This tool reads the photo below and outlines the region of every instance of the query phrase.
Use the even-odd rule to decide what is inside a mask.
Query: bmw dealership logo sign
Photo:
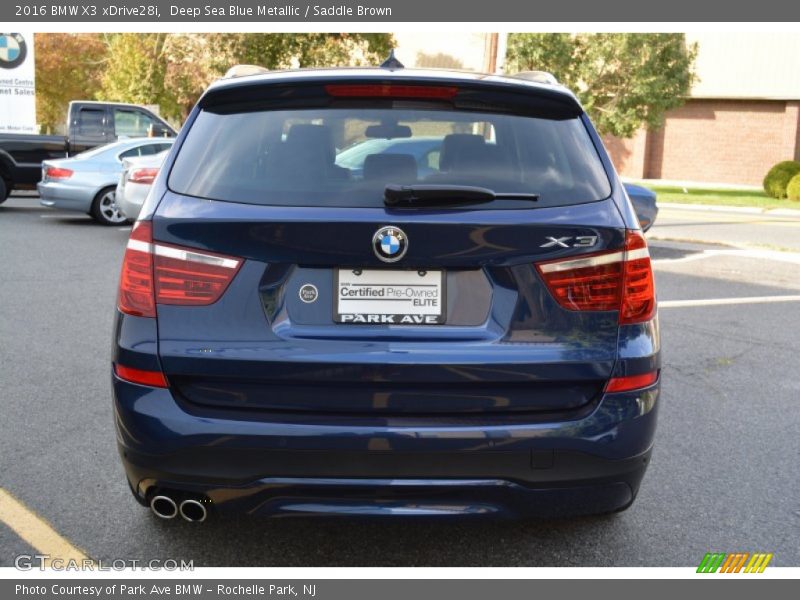
[[[27,55],[27,48],[25,40],[21,34],[17,33],[0,33],[0,68],[7,69],[11,69],[15,68],[23,63]]]
[[[373,237],[373,248],[376,255],[379,259],[385,262],[395,262],[399,260],[406,254],[408,247],[408,240],[406,234],[398,228],[393,226],[386,226],[378,230]]]

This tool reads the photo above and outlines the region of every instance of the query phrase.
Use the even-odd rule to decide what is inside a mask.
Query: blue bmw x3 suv
[[[127,244],[121,276],[114,339],[112,374],[117,443],[134,498],[161,517],[201,521],[211,514],[560,516],[625,510],[634,501],[652,451],[659,395],[660,345],[651,259],[637,218],[597,133],[573,93],[546,78],[525,78],[394,68],[285,71],[224,78],[210,86],[195,106],[163,166]],[[400,153],[368,153],[357,171],[337,163],[339,153],[374,139],[442,138],[422,170],[416,156]]]

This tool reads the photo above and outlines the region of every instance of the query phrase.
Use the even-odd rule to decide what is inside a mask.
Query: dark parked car
[[[67,115],[67,136],[16,134],[0,134],[0,203],[4,202],[13,189],[35,189],[42,176],[42,161],[57,159],[78,154],[86,150],[122,139],[147,136],[162,137],[172,137],[177,134],[172,127],[159,117],[144,107],[128,104],[86,101],[70,102]]]
[[[653,276],[647,245],[634,210],[596,132],[574,94],[558,84],[456,72],[375,68],[278,72],[224,79],[212,85],[199,100],[161,168],[130,237],[122,266],[111,369],[117,439],[132,495],[160,517],[202,521],[212,512],[281,515],[551,516],[620,511],[634,502],[652,450],[659,401],[660,343]],[[358,170],[337,164],[336,150],[370,139],[410,139],[441,135],[441,154],[432,173],[421,172],[413,154],[370,153]]]
[[[657,200],[657,194],[651,190],[640,185],[627,182],[623,184],[636,213],[643,231],[647,232],[654,224],[658,213]]]

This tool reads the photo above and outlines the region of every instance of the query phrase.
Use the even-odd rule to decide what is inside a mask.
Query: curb
[[[794,209],[773,209],[766,212],[770,215],[781,216],[796,217],[800,216],[800,210]]]
[[[729,212],[741,214],[756,214],[773,216],[800,217],[800,209],[788,209],[782,208],[774,209],[770,209],[755,207],[746,207],[704,204],[691,204],[663,201],[659,201],[658,206],[666,208],[674,208],[682,210],[691,210],[709,212]]]
[[[762,185],[754,185],[723,183],[682,180],[656,179],[640,179],[623,177],[621,180],[626,183],[631,183],[646,186],[654,186],[699,189],[711,190],[715,189],[737,191],[763,191]]]

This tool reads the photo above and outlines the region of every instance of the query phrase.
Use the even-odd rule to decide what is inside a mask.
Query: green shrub
[[[800,172],[791,179],[787,187],[787,197],[791,200],[796,201],[800,201]]]
[[[800,162],[796,161],[782,161],[772,167],[764,179],[763,186],[766,193],[770,196],[779,199],[787,197],[787,187],[791,179],[800,172]]]

